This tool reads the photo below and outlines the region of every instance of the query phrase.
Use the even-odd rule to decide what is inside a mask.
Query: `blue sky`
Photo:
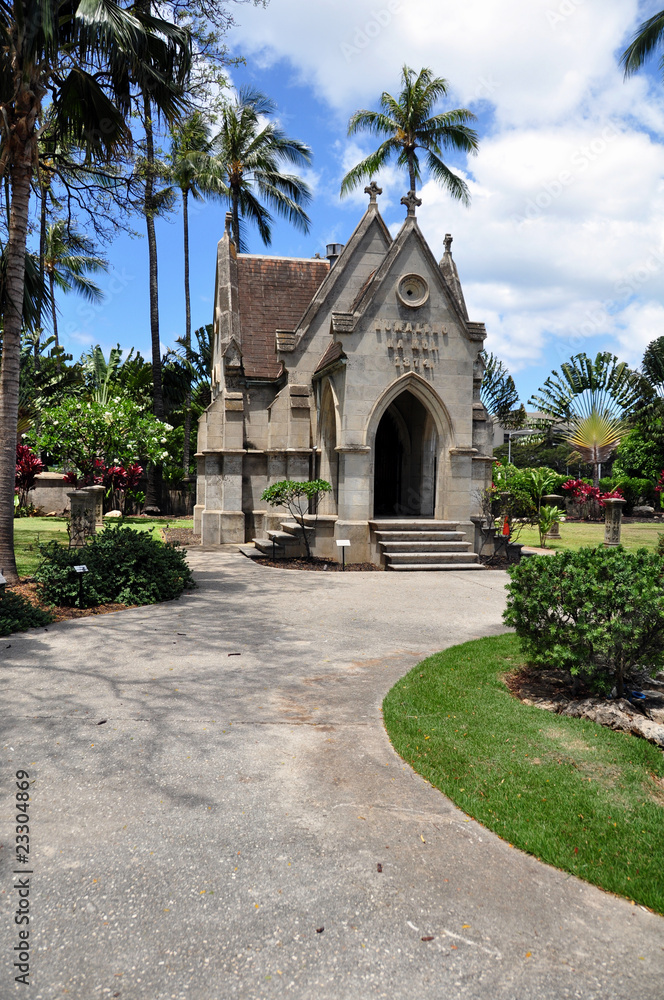
[[[371,138],[346,138],[347,117],[359,107],[374,107],[382,90],[397,94],[401,65],[428,66],[451,83],[450,107],[468,106],[478,115],[480,155],[457,163],[472,189],[472,207],[464,209],[431,182],[424,183],[418,219],[435,255],[442,255],[444,233],[449,232],[472,319],[487,322],[487,347],[508,363],[524,402],[553,368],[578,351],[610,350],[637,366],[648,342],[664,332],[664,87],[654,60],[648,71],[624,83],[617,59],[639,23],[660,9],[660,4],[621,0],[464,0],[271,0],[268,6],[237,5],[237,25],[227,37],[232,51],[247,61],[229,72],[234,85],[251,84],[275,99],[285,130],[312,146],[315,161],[306,176],[314,191],[308,236],[281,222],[275,226],[272,248],[264,252],[256,232],[249,232],[251,251],[306,257],[324,251],[327,242],[346,242],[365,208],[366,196],[360,193],[340,202],[338,192],[342,174],[373,147]],[[102,305],[91,307],[74,296],[60,297],[62,342],[76,357],[91,344],[133,346],[150,356],[146,239],[119,238],[107,251],[113,270],[98,281],[107,293]],[[193,328],[211,321],[216,244],[223,231],[224,205],[191,206]],[[158,221],[161,339],[169,347],[184,330],[182,219],[176,211],[168,221]],[[377,179],[385,191],[378,203],[389,227],[396,232],[405,214],[399,200],[407,188],[406,178],[392,167]]]

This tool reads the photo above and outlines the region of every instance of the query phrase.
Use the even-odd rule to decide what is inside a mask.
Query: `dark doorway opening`
[[[410,391],[405,390],[385,411],[377,429],[374,448],[374,517],[433,517],[436,491],[437,445],[438,438],[432,418],[425,406]]]

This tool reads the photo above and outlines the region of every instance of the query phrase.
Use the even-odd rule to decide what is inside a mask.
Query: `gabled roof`
[[[329,262],[325,259],[304,259],[238,254],[237,261],[238,298],[244,372],[248,377],[278,378],[282,367],[276,355],[276,329],[294,330],[329,271]]]
[[[355,302],[353,310],[354,324],[363,316],[408,239],[413,236],[418,240],[423,254],[429,263],[432,271],[438,278],[439,285],[447,300],[451,310],[458,317],[462,329],[467,329],[469,325],[464,303],[457,298],[456,289],[450,287],[419,227],[415,216],[407,216],[401,229],[394,240],[381,265],[376,270],[370,280],[365,283],[362,293]]]
[[[392,245],[392,238],[381,216],[375,203],[370,203],[365,213],[339,257],[316,293],[299,323],[297,329],[296,345],[304,337],[311,323],[319,311],[333,294],[336,284],[341,280],[347,264],[372,226],[377,226],[385,240],[387,249]]]

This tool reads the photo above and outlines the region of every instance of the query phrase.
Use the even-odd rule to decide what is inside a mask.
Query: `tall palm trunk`
[[[0,568],[10,584],[19,582],[14,553],[14,498],[20,365],[20,340],[22,324],[22,308],[25,278],[25,261],[32,166],[31,144],[29,140],[15,153],[11,170],[11,185],[12,191],[7,254],[7,304],[4,318],[2,364],[0,372]],[[27,130],[30,137],[34,127]],[[24,118],[30,121],[29,112]]]
[[[190,295],[189,246],[188,203],[188,189],[184,187],[182,191],[183,205],[184,252],[185,313],[185,355],[188,363],[191,359],[191,318]],[[185,399],[185,411],[183,457],[183,471],[186,478],[189,474],[191,427],[192,422],[191,401],[191,382],[189,379]]]
[[[232,214],[233,220],[232,224],[233,234],[233,239],[237,252],[239,252],[240,244],[239,208],[239,191],[236,185],[231,181],[231,188]]]
[[[410,191],[411,189],[414,193],[416,189],[415,160],[415,151],[413,149],[408,151],[408,163],[409,175]]]
[[[49,293],[52,318],[52,324],[56,350],[59,346],[59,339],[57,321],[57,311],[55,293],[55,281],[52,269],[49,274]]]
[[[43,183],[40,186],[40,240],[39,263],[39,288],[38,311],[34,342],[34,358],[35,370],[39,364],[40,354],[39,350],[42,330],[42,321],[44,298],[45,266],[46,235],[47,215],[46,206],[47,190]]]
[[[147,226],[149,261],[149,291],[153,386],[153,413],[158,419],[163,420],[164,412],[159,325],[157,249],[154,214],[154,175],[155,165],[153,129],[150,96],[146,92],[143,96],[144,121],[146,144],[146,171],[144,205]],[[161,465],[152,465],[149,470],[147,492],[144,508],[159,511],[161,505],[162,477]]]

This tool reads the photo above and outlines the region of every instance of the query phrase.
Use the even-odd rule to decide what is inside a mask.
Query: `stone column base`
[[[195,504],[193,511],[193,530],[195,534],[200,535],[201,533],[201,521],[202,515],[205,510],[205,506],[202,504]]]
[[[245,540],[245,519],[243,511],[204,510],[201,515],[201,545],[213,546],[229,543],[243,544]]]
[[[372,557],[370,541],[370,529],[367,521],[351,521],[338,519],[334,527],[334,539],[349,539],[351,544],[346,550],[345,557],[346,563],[353,563],[372,562],[380,565],[380,561]],[[341,554],[337,550],[337,560],[341,563]]]

